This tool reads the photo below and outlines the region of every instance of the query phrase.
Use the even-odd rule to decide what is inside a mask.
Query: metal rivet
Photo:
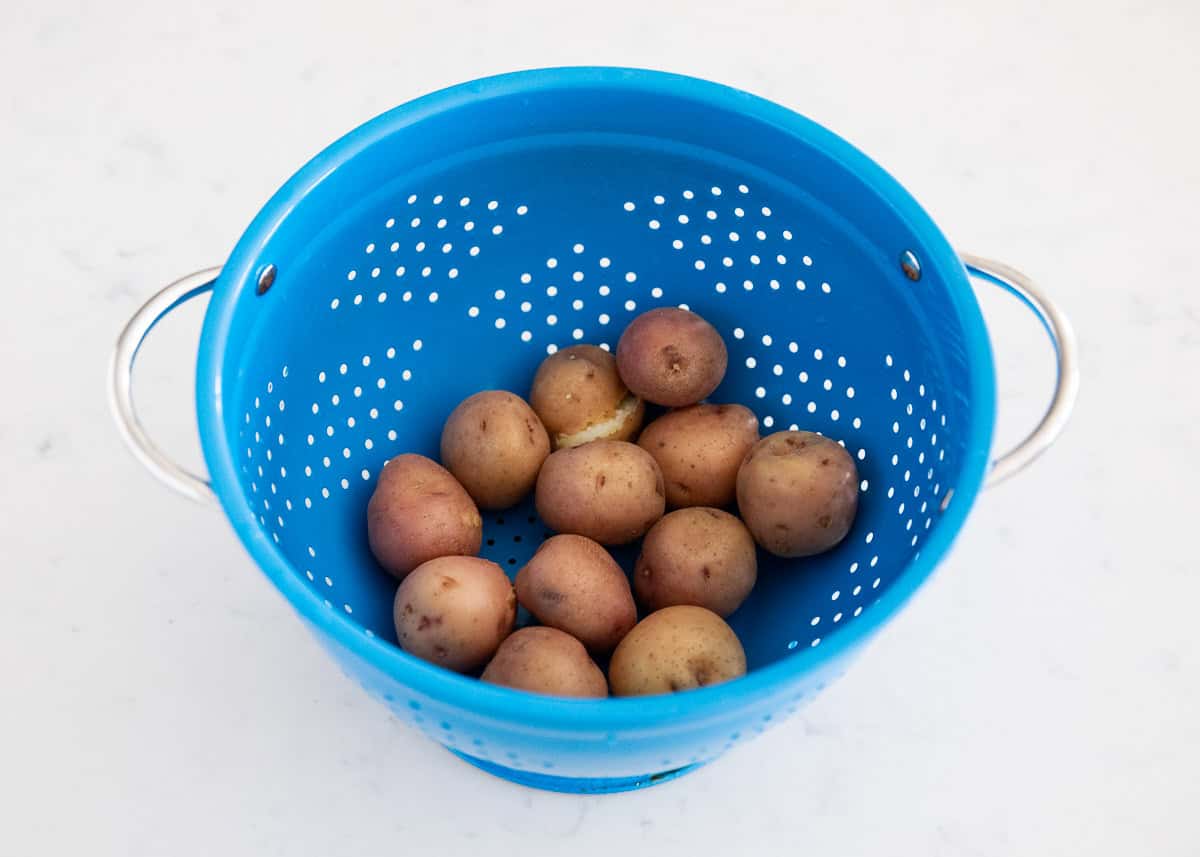
[[[940,504],[940,511],[945,512],[949,505],[954,493],[954,489],[948,489],[945,495],[944,495]]]
[[[257,280],[257,285],[256,292],[259,296],[265,294],[271,287],[275,280],[277,270],[275,264],[268,264],[260,270]]]
[[[900,265],[906,276],[913,281],[918,281],[921,277],[921,266],[919,260],[913,251],[909,250],[905,250],[900,257]]]

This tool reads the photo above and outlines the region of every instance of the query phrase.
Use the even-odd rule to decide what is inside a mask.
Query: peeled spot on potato
[[[831,549],[843,540],[851,528],[857,512],[859,480],[853,457],[837,442],[818,434],[800,431],[782,431],[762,439],[748,453],[737,474],[737,499],[741,517],[759,545],[771,553],[783,557],[800,557],[814,555]]]
[[[389,460],[381,472],[367,509],[368,545],[380,566],[401,580],[418,566],[433,558],[450,555],[475,555],[482,545],[482,519],[473,500],[449,471],[430,459],[416,454],[403,454]]]
[[[551,450],[547,433],[536,413],[523,399],[508,391],[494,390],[474,394],[459,404],[450,415],[444,426],[440,445],[442,462],[481,508],[492,510],[506,509],[521,501],[533,488],[539,469]]]
[[[576,345],[565,348],[546,358],[539,367],[531,386],[530,403],[549,433],[552,446],[556,449],[577,446],[595,440],[628,440],[636,434],[644,418],[644,403],[626,388],[618,373],[615,358],[608,351],[592,345]]]
[[[675,408],[695,404],[710,395],[722,381],[727,367],[728,355],[724,341],[714,327],[697,314],[676,307],[662,307],[645,312],[633,320],[622,334],[616,349],[616,361],[620,376],[628,389],[649,402]]]
[[[669,412],[650,423],[638,438],[638,444],[655,458],[663,473],[667,502],[672,507],[704,506],[721,507],[730,505],[734,501],[737,472],[746,454],[759,438],[758,419],[750,409],[737,404],[698,404]]]
[[[535,490],[535,504],[542,521],[556,532],[583,535],[605,545],[626,544],[642,536],[665,512],[665,492],[661,471],[652,456],[637,445],[621,441],[599,440],[577,447],[557,450],[546,459],[539,474]]]
[[[651,613],[629,632],[613,653],[609,668],[609,682],[612,693],[618,697],[670,693],[718,684],[745,675],[747,667],[744,649],[733,631],[723,619],[711,611],[698,606],[672,606]]]
[[[458,672],[471,672],[486,664],[515,625],[517,601],[513,587],[498,564],[476,557],[444,556],[423,563],[403,580],[395,595],[393,613],[399,647],[412,655]]]
[[[634,588],[639,602],[648,610],[654,611],[668,606],[689,605],[704,607],[723,617],[731,615],[749,595],[757,579],[757,564],[755,543],[749,531],[737,517],[716,508],[692,507],[668,513],[647,533],[634,569]]]
[[[504,640],[482,674],[481,681],[535,693],[568,697],[601,698],[608,696],[608,685],[604,674],[591,658],[582,643],[567,633],[551,627],[533,626],[517,630]]]

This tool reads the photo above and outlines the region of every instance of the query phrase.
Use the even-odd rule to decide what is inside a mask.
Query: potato
[[[609,696],[605,675],[592,660],[583,645],[572,636],[554,628],[533,626],[518,630],[505,639],[480,677],[483,681],[531,692],[558,696],[599,698]]]
[[[645,312],[632,321],[621,336],[616,351],[616,360],[621,379],[632,392],[650,402],[670,407],[681,407],[697,403],[712,393],[724,378],[728,357],[726,347],[720,335],[712,325],[696,314],[679,308],[663,307]]]
[[[545,426],[555,449],[576,446],[597,439],[628,440],[635,436],[642,423],[645,407],[642,400],[627,390],[617,371],[616,360],[608,351],[592,345],[575,345],[561,350],[544,359],[535,376],[530,393],[530,403]]]
[[[635,444],[619,441],[598,440],[576,447],[557,450],[547,458],[538,477],[535,492],[535,504],[543,523],[557,532],[583,535],[607,545],[625,544],[643,535],[666,511],[662,473],[652,456]]]
[[[727,512],[708,507],[693,507],[669,513],[651,528],[645,538],[634,572],[634,586],[639,603],[651,611],[674,605],[692,605],[704,607],[723,617],[729,616],[740,606],[754,586],[757,574],[756,549],[752,536],[740,520]]]
[[[559,629],[575,637],[590,651],[600,654],[609,653],[637,621],[636,607],[625,572],[598,542],[580,535],[564,534],[546,540],[516,576],[516,591],[519,602],[543,624]]]
[[[472,672],[486,663],[513,629],[516,616],[516,598],[512,585],[501,568],[493,562],[475,557],[446,556],[430,560],[419,566],[401,582],[394,600],[394,619],[400,647],[415,656],[459,672]]]
[[[389,460],[381,472],[367,510],[368,543],[379,564],[400,580],[420,564],[436,557],[452,555],[474,555],[479,551],[482,541],[482,518],[470,496],[448,471],[430,459],[416,454],[403,454]]]
[[[747,665],[743,647],[731,628],[713,612],[698,606],[672,606],[654,612],[640,622],[621,642],[613,654],[609,668],[609,685],[615,696],[634,696],[666,693],[713,685],[745,675]]]
[[[798,557],[813,555],[831,549],[845,537],[853,522],[857,511],[859,480],[854,460],[839,444],[818,434],[800,431],[783,431],[772,434],[758,442],[745,457],[737,475],[737,499],[742,518],[760,546],[777,556]]]
[[[701,506],[722,507],[730,505],[734,501],[737,470],[746,454],[759,438],[758,421],[752,410],[736,404],[698,404],[670,412],[648,424],[637,443],[652,455],[663,472],[667,503],[673,507]]]
[[[458,405],[446,420],[441,437],[441,458],[444,465],[460,482],[479,507],[492,510],[509,508],[517,503],[532,490],[540,467],[550,451],[548,435],[537,415],[523,399],[507,391],[493,390],[474,394]]]

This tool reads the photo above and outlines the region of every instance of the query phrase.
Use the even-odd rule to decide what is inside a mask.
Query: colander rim
[[[928,578],[954,541],[977,496],[986,472],[995,416],[995,382],[990,340],[964,266],[936,224],[901,184],[849,142],[797,112],[750,93],[702,79],[648,69],[578,66],[518,71],[457,84],[397,106],[345,134],[301,167],[270,199],[243,233],[218,279],[205,319],[198,352],[196,396],[201,443],[215,492],[236,533],[265,574],[307,622],[371,666],[420,695],[520,730],[584,733],[660,730],[728,717],[775,697],[784,697],[801,678],[831,666],[854,651],[888,622]],[[253,288],[265,245],[298,203],[341,164],[375,143],[431,115],[489,99],[539,91],[580,87],[622,87],[645,94],[692,101],[718,110],[745,114],[774,126],[848,167],[903,218],[919,239],[925,268],[944,276],[969,358],[972,407],[963,426],[965,458],[952,503],[920,552],[861,615],[822,640],[821,645],[795,651],[734,681],[682,693],[650,697],[580,700],[536,695],[484,683],[443,669],[413,657],[330,608],[302,580],[281,549],[261,529],[242,491],[231,446],[226,442],[221,385],[231,323],[239,296]]]

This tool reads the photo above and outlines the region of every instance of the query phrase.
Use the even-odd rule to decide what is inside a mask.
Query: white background
[[[853,5],[840,2],[469,2],[15,2],[4,0],[0,28],[0,463],[0,853],[121,855],[630,854],[992,855],[1195,855],[1200,847],[1200,664],[1196,481],[1200,473],[1200,247],[1200,6],[1193,2],[903,2]],[[175,498],[138,469],[112,430],[103,396],[104,360],[120,325],[149,294],[178,275],[221,261],[268,194],[318,149],[374,114],[439,86],[512,68],[587,63],[647,66],[692,73],[758,92],[815,118],[869,152],[915,193],[960,248],[1009,260],[1042,281],[1073,316],[1082,342],[1083,390],[1074,422],[1058,446],[1027,473],[982,497],[954,553],[922,594],[839,681],[790,722],[694,775],[643,793],[584,798],[533,792],[486,777],[400,725],[334,668],[247,557],[219,514]],[[167,446],[199,466],[191,399],[198,306],[162,325],[144,352],[138,390],[148,424]],[[1051,354],[1036,324],[1007,299],[983,296],[1000,363],[1001,444],[1016,440],[1050,394]]]

